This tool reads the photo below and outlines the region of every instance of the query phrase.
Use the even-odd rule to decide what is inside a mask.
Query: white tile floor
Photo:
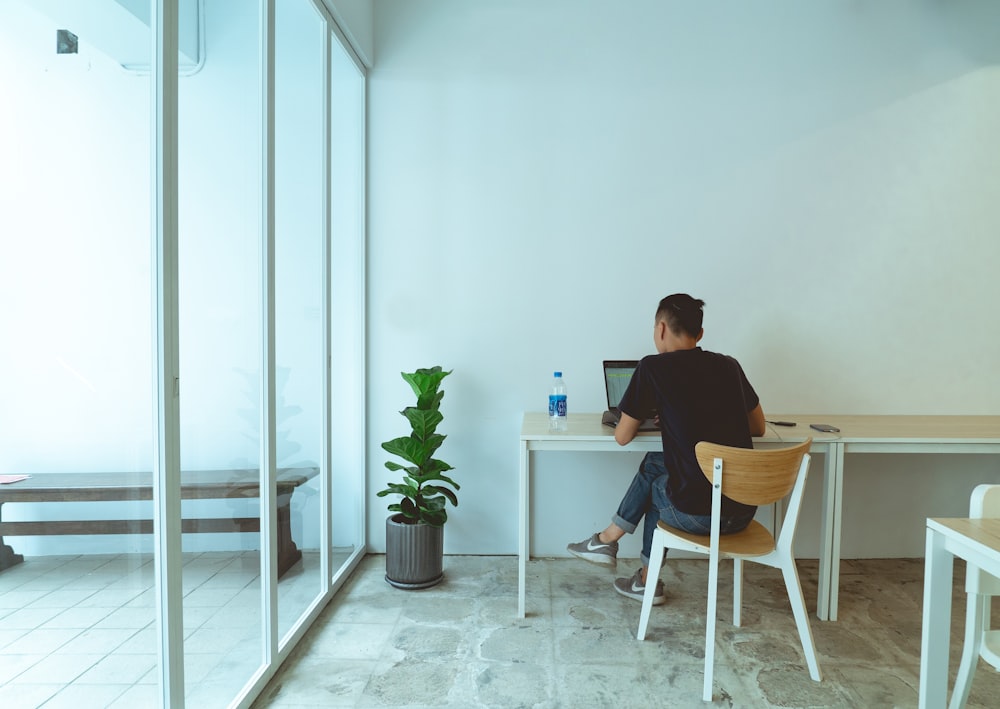
[[[154,569],[151,555],[36,556],[0,573],[0,708],[5,709],[121,707],[156,707],[158,703],[157,633],[154,610]],[[259,562],[257,552],[216,552],[184,555],[185,682],[188,705],[207,709],[226,706],[260,665],[261,651]],[[288,628],[320,591],[317,555],[309,554],[279,581],[279,627]]]

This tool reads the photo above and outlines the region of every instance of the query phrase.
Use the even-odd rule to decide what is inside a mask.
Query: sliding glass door
[[[323,17],[310,0],[293,0],[275,5],[274,206],[275,277],[276,467],[307,479],[293,491],[279,491],[279,525],[289,524],[290,535],[278,535],[279,552],[300,559],[292,566],[279,562],[278,603],[278,634],[283,638],[322,592],[324,585],[321,564],[323,498],[320,471],[326,472],[327,397],[325,393],[328,353],[325,296],[328,267],[326,241],[328,232],[325,192],[327,181],[327,92],[324,82],[329,30]]]
[[[226,490],[216,496],[182,500],[182,516],[190,520],[182,539],[182,590],[184,694],[188,706],[226,706],[264,662],[265,620],[262,596],[261,551],[267,543],[261,532],[262,492],[266,488],[268,471],[261,459],[262,304],[261,271],[261,130],[260,51],[261,15],[256,3],[205,2],[203,8],[206,60],[196,73],[181,73],[178,82],[178,265],[180,384],[180,462],[182,475],[214,476]]]
[[[195,706],[248,706],[364,552],[364,73],[320,0],[154,0],[150,2],[6,0],[0,3],[0,272],[0,331],[6,333],[0,366],[7,373],[0,425],[0,706],[49,701],[82,706]],[[152,58],[156,45],[177,53],[176,76],[162,82]],[[178,12],[176,30],[159,34],[161,9]]]
[[[330,99],[330,181],[329,186],[331,274],[330,286],[331,362],[331,399],[334,404],[331,413],[330,441],[331,451],[331,559],[334,578],[339,578],[364,549],[364,416],[357,416],[364,409],[365,391],[365,302],[364,298],[365,248],[365,78],[356,60],[336,34],[331,34],[329,83]]]
[[[153,444],[150,198],[151,192],[150,122],[151,84],[149,74],[124,71],[122,64],[150,55],[150,25],[130,16],[106,15],[96,3],[49,3],[8,0],[0,3],[0,300],[0,370],[4,374],[0,411],[0,706],[39,706],[45,703],[84,706],[156,706],[158,667],[152,524]]]

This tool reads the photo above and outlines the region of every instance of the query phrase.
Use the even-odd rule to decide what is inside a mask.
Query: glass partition
[[[160,705],[166,667],[183,668],[186,706],[247,706],[252,693],[329,593],[331,579],[344,575],[363,552],[364,506],[364,78],[315,0],[275,0],[275,378],[278,579],[261,579],[261,535],[262,227],[261,8],[258,2],[179,1],[177,280],[179,357],[182,601],[169,611],[172,633],[183,633],[183,653],[160,665],[159,588],[155,574],[160,547],[154,535],[154,271],[151,16],[158,2],[0,0],[0,319],[0,370],[6,373],[0,421],[0,706],[55,705],[146,707]],[[277,641],[267,630],[275,619],[263,601],[272,581],[276,584]]]
[[[205,3],[206,27],[211,51],[199,72],[179,79],[178,176],[180,395],[180,442],[182,475],[195,473],[219,488],[198,499],[184,499],[183,572],[184,671],[186,704],[190,706],[226,706],[261,666],[264,659],[264,626],[260,564],[262,541],[260,532],[261,326],[260,221],[261,201],[260,11],[256,3]]]
[[[320,562],[321,516],[321,474],[325,474],[323,433],[325,416],[324,375],[326,356],[323,300],[324,296],[326,219],[324,189],[326,183],[324,81],[327,28],[310,0],[291,0],[275,5],[275,317],[277,467],[302,483],[278,486],[279,551],[278,612],[278,635],[283,638],[323,590]]]
[[[331,490],[331,570],[334,578],[340,576],[364,549],[364,443],[365,355],[364,348],[365,198],[365,84],[362,72],[337,37],[333,37],[331,50],[330,93],[331,116],[330,179],[331,228],[331,399],[336,403],[331,412]]]
[[[3,400],[0,404],[0,599],[0,706],[43,705],[108,706],[117,701],[136,706],[155,704],[158,673],[152,525],[151,242],[150,76],[125,70],[131,51],[150,54],[149,24],[118,14],[103,3],[54,3],[9,1],[0,3],[0,253],[0,371],[4,372]]]

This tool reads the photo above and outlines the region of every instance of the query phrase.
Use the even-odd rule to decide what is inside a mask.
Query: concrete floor
[[[257,708],[304,707],[566,707],[701,707],[707,563],[692,559],[668,560],[662,575],[669,600],[654,608],[645,642],[635,640],[640,605],[613,592],[614,572],[574,559],[533,560],[528,564],[528,618],[517,620],[517,562],[515,557],[446,556],[444,582],[429,590],[401,592],[384,582],[384,556],[366,558],[253,705]],[[823,623],[815,619],[817,562],[801,561],[799,566],[824,680],[818,684],[809,678],[779,572],[750,564],[746,566],[742,628],[731,626],[731,564],[722,572],[713,705],[740,707],[917,707],[923,573],[923,560],[847,560],[842,565],[839,621]],[[968,707],[1000,707],[1000,675],[981,662]],[[960,655],[964,605],[964,566],[958,561],[953,609],[952,677]],[[631,574],[638,562],[620,559],[617,576]]]

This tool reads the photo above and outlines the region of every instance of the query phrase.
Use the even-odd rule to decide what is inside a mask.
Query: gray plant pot
[[[443,527],[436,527],[422,523],[414,524],[406,524],[402,522],[402,515],[397,514],[389,517],[386,522],[386,581],[394,587],[407,590],[427,588],[440,582],[443,577]]]

